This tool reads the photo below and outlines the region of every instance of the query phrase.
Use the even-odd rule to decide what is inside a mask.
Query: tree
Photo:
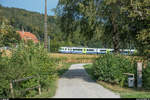
[[[148,0],[131,0],[129,1],[127,6],[124,6],[123,10],[124,12],[128,12],[128,16],[127,16],[130,21],[126,21],[128,22],[130,35],[135,42],[136,44],[136,46],[141,56],[142,55],[148,55],[148,51],[150,55],[149,48],[150,50],[150,44],[149,46],[150,42],[150,10],[149,5],[150,7],[150,1]]]
[[[104,40],[104,44],[108,39],[109,40],[113,42],[114,51],[117,52],[119,52],[120,44],[119,46],[121,39],[120,40],[121,32],[120,33],[121,26],[120,25],[121,21],[121,9],[120,11],[121,5],[120,6],[121,2],[120,0],[70,0],[60,0],[57,8],[58,10],[59,15],[61,19],[61,28],[63,32],[71,34],[73,34],[75,30],[76,32],[77,26],[80,28],[80,33],[82,33],[86,38],[87,36],[87,40],[94,38],[96,38],[93,36],[95,36],[100,39]],[[106,36],[108,36],[106,40]],[[103,39],[104,37],[105,39]]]
[[[10,23],[6,20],[4,22],[3,20],[1,24],[0,25],[0,46],[12,46],[12,44],[14,44],[18,43],[21,39],[18,33],[16,33],[16,32],[12,26],[8,24]]]
[[[62,32],[64,33],[65,37],[70,37],[72,40],[74,37],[75,36],[82,37],[82,41],[84,41],[84,43],[88,43],[94,37],[97,33],[101,32],[100,28],[99,26],[101,25],[100,22],[101,21],[99,17],[95,14],[97,14],[96,7],[98,7],[99,2],[100,4],[99,0],[59,0],[59,3],[56,10],[58,16],[60,20],[60,24],[59,25],[61,29]],[[79,36],[75,34],[78,34],[79,32],[80,36]]]

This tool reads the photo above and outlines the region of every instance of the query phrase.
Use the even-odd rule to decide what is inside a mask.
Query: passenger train
[[[60,53],[65,53],[80,54],[100,54],[113,53],[114,49],[102,48],[91,48],[77,47],[60,47],[59,50]],[[120,53],[123,54],[125,54],[126,55],[135,53],[137,51],[134,49],[122,49],[124,50],[120,49]]]

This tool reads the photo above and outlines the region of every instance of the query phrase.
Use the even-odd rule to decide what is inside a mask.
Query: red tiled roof
[[[29,32],[17,31],[19,34],[22,40],[23,38],[25,41],[29,40],[33,40],[35,42],[33,43],[38,43],[39,42],[36,36],[33,34]]]

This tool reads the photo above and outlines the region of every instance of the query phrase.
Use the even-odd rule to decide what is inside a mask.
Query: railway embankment
[[[95,59],[99,57],[101,55],[93,54],[69,54],[55,53],[50,53],[49,55],[53,58],[61,59],[62,62],[71,63],[92,63]]]

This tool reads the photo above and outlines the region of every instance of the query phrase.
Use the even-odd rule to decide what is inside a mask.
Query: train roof
[[[82,47],[59,47],[62,48],[68,48],[81,49],[85,48],[92,49],[93,49],[106,50],[106,49],[113,50],[115,49],[107,48],[94,48]],[[119,49],[121,52],[121,50],[128,51],[135,51],[137,49]]]
[[[59,47],[62,48],[81,48],[79,49],[83,48],[94,49],[111,49],[109,48],[94,48],[82,47]],[[111,50],[113,50],[112,48]]]

